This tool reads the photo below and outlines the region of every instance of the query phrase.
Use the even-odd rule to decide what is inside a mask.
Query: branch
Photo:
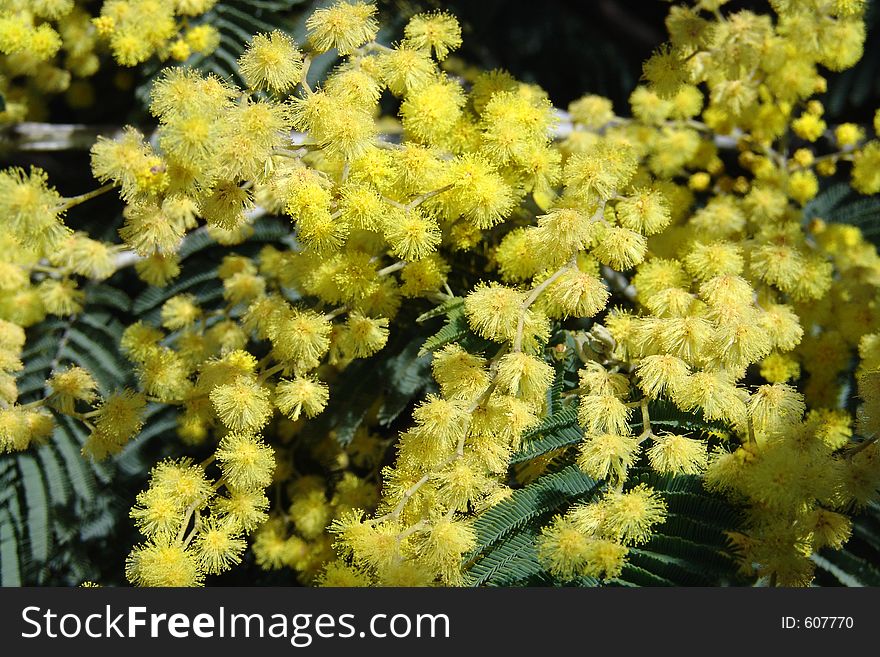
[[[577,266],[577,252],[571,259],[571,260],[557,270],[550,276],[532,290],[530,295],[523,301],[518,321],[516,333],[513,344],[513,351],[518,353],[522,351],[522,346],[525,316],[526,311],[535,301],[541,293],[567,271]]]
[[[49,152],[54,151],[89,150],[100,135],[113,139],[123,136],[122,126],[110,125],[63,124],[31,122],[22,122],[0,130],[0,151]]]
[[[119,185],[113,181],[91,191],[77,196],[65,198],[58,211],[65,211],[75,206],[88,201],[116,188]]]

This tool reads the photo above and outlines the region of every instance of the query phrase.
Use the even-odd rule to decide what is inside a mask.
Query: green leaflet
[[[203,230],[197,230],[187,236],[184,240],[179,253],[181,260],[181,274],[166,287],[148,287],[135,298],[132,304],[132,312],[138,318],[150,323],[158,323],[162,304],[173,296],[180,294],[193,294],[200,306],[209,308],[216,306],[222,301],[223,293],[222,283],[217,277],[217,269],[218,255],[228,253]],[[255,222],[253,234],[242,244],[235,247],[236,253],[252,256],[265,244],[281,244],[290,236],[290,230],[281,219],[263,218]]]
[[[877,221],[880,216],[880,199],[874,196],[866,197],[855,193],[847,184],[839,183],[827,187],[804,207],[804,221],[809,221],[815,218],[820,218],[829,222],[843,223],[857,226],[866,238],[876,245],[880,239],[880,226]]]
[[[524,435],[522,448],[512,456],[511,463],[517,463],[527,461],[547,453],[551,451],[579,443],[584,439],[583,432],[577,424],[577,415],[575,409],[565,408],[557,413],[544,419],[540,424],[530,430]]]
[[[523,434],[523,445],[519,451],[512,456],[512,463],[518,463],[532,459],[557,449],[577,444],[584,439],[583,430],[578,426],[576,409],[571,406],[562,406],[558,411],[546,417],[539,423]],[[725,430],[723,423],[705,421],[699,415],[682,411],[669,402],[660,400],[651,403],[649,409],[652,425],[663,430],[695,433],[706,435]],[[640,416],[636,413],[636,418],[632,423],[632,430],[637,433],[643,429]]]
[[[436,333],[426,340],[420,350],[420,354],[426,354],[439,349],[451,343],[460,342],[469,334],[469,328],[467,320],[461,307],[456,307],[449,312],[446,324]]]
[[[51,561],[62,562],[63,584],[76,584],[95,573],[94,568],[82,555],[86,541],[108,536],[113,524],[106,516],[107,500],[101,500],[101,487],[113,478],[113,465],[92,463],[82,456],[80,451],[88,432],[81,423],[64,416],[56,416],[57,426],[51,438],[44,444],[25,451],[0,454],[0,569],[0,584],[7,585],[58,583],[47,568]],[[103,394],[131,384],[130,368],[116,350],[123,327],[117,316],[131,307],[127,295],[104,284],[88,286],[85,307],[80,315],[66,319],[51,318],[30,329],[23,360],[25,367],[19,374],[20,399],[24,403],[43,397],[45,381],[54,366],[69,364],[79,365],[92,372]],[[93,531],[90,539],[86,537],[90,519],[99,518],[103,521],[103,531]],[[79,518],[78,524],[71,526],[69,518]],[[73,534],[70,526],[79,528]]]
[[[459,298],[454,298],[419,316],[416,321],[421,323],[429,319],[443,315],[446,315],[446,322],[440,330],[426,339],[421,347],[419,355],[423,355],[436,351],[449,344],[456,343],[471,353],[477,353],[487,351],[496,344],[479,336],[471,330],[464,312],[464,300]]]
[[[534,554],[534,540],[545,521],[554,514],[563,510],[574,501],[588,498],[599,490],[600,484],[572,465],[558,472],[544,476],[522,489],[515,491],[510,497],[478,516],[473,524],[477,534],[477,547],[468,560],[474,564],[468,569],[467,582],[471,586],[494,584],[507,580],[535,575],[541,570]],[[527,538],[530,552],[523,553],[523,564],[514,558],[523,547]],[[513,544],[506,541],[519,536],[524,537]],[[506,567],[517,568],[515,573],[506,572]],[[495,549],[502,550],[495,555]],[[526,570],[526,563],[532,563]]]

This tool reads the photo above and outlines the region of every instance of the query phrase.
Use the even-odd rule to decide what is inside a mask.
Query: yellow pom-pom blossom
[[[495,340],[512,340],[515,336],[520,316],[523,311],[521,307],[524,299],[520,292],[494,283],[478,287],[465,299],[465,310],[470,324],[479,334],[488,339]]]
[[[581,444],[577,462],[582,470],[596,479],[603,479],[610,476],[618,480],[624,480],[627,470],[634,464],[639,450],[639,443],[637,438],[616,434],[598,434],[590,436]]]
[[[773,17],[715,2],[669,10],[669,39],[644,66],[645,80],[617,115],[610,100],[589,94],[556,112],[544,91],[500,71],[477,74],[448,58],[462,41],[456,18],[440,11],[412,16],[393,48],[379,44],[376,6],[351,0],[329,3],[306,19],[302,49],[281,30],[254,36],[238,62],[245,88],[186,67],[169,67],[153,82],[149,109],[159,124],[150,138],[131,128],[98,140],[91,150],[93,173],[104,187],[65,199],[40,169],[0,171],[0,212],[9,220],[0,269],[0,450],[26,449],[49,437],[59,414],[89,429],[83,452],[96,460],[118,452],[154,416],[147,403],[180,408],[167,437],[185,451],[220,443],[212,460],[163,462],[133,506],[131,519],[145,537],[129,558],[128,577],[138,584],[196,584],[239,563],[250,531],[258,567],[293,570],[302,583],[392,585],[459,584],[477,545],[472,521],[532,481],[573,463],[608,492],[560,513],[537,539],[541,565],[556,579],[619,576],[632,547],[649,539],[666,514],[662,495],[632,481],[635,470],[695,477],[742,512],[741,534],[732,535],[745,575],[773,577],[777,583],[809,584],[815,549],[837,549],[851,533],[851,510],[877,499],[880,458],[871,437],[880,428],[878,252],[858,227],[837,224],[839,207],[816,212],[831,174],[865,195],[880,191],[880,147],[869,125],[831,122],[815,97],[827,89],[826,73],[854,64],[865,44],[862,2],[772,2]],[[113,0],[95,20],[68,0],[38,0],[22,11],[0,10],[7,122],[41,114],[40,98],[98,70],[98,41],[124,66],[207,53],[220,42],[218,26],[200,18],[213,0]],[[166,294],[145,293],[134,304],[141,319],[123,333],[120,348],[132,363],[139,391],[103,390],[105,372],[59,358],[43,387],[18,378],[33,356],[22,328],[62,320],[74,353],[105,291],[81,279],[126,280],[111,274],[132,264],[140,280]],[[118,244],[71,232],[62,220],[75,206],[108,191],[124,200]],[[367,374],[398,377],[368,404],[327,403],[336,388],[359,376],[359,358],[372,358]],[[584,439],[577,446],[526,459],[550,424],[574,418]],[[217,254],[217,290],[189,285],[195,254]],[[335,49],[340,62],[315,89],[302,77],[318,55]],[[440,314],[448,319],[419,357],[415,338]],[[383,117],[385,91],[396,97],[397,115]]]
[[[245,542],[233,526],[228,523],[219,522],[213,519],[208,519],[201,527],[195,541],[195,548],[197,552],[201,568],[208,574],[218,574],[228,569],[241,561],[241,555],[245,547]]]
[[[163,537],[137,547],[132,551],[126,563],[126,575],[129,581],[140,586],[163,587],[186,587],[199,586],[203,583],[204,572],[200,567],[198,555],[195,551],[173,542],[167,537]]]
[[[653,526],[665,521],[667,515],[665,502],[655,491],[643,484],[625,492],[611,492],[604,498],[605,514],[604,521],[609,531],[616,535],[618,539],[625,544],[635,545],[647,541],[650,537]]]
[[[236,433],[228,433],[221,441],[215,456],[220,464],[224,477],[231,489],[250,491],[264,488],[271,483],[276,462],[273,450],[260,439],[252,434]]]
[[[673,434],[654,437],[652,446],[647,451],[651,464],[659,473],[700,475],[706,467],[708,460],[707,446],[704,441]]]
[[[304,414],[308,417],[314,417],[325,408],[329,395],[327,384],[305,377],[280,382],[276,387],[274,400],[279,410],[293,420],[299,419],[300,415]]]
[[[74,366],[53,373],[47,382],[52,391],[54,402],[63,413],[71,414],[77,401],[81,401],[89,403],[95,400],[97,384],[90,373],[81,367]],[[13,369],[5,365],[2,369]]]
[[[210,392],[210,399],[218,416],[227,427],[233,430],[253,431],[262,428],[268,421],[272,413],[272,406],[269,400],[269,391],[252,378],[247,376],[239,376],[233,382],[217,386]]]
[[[335,47],[341,56],[349,54],[357,47],[374,38],[378,30],[378,25],[373,17],[376,11],[375,5],[363,2],[350,3],[344,0],[340,0],[327,9],[319,9],[312,14],[306,23],[310,41],[317,51],[323,52]]]
[[[552,367],[536,357],[520,353],[511,353],[502,357],[498,363],[497,380],[499,386],[510,394],[530,402],[540,405],[553,379],[554,374]]]
[[[42,170],[33,168],[26,174],[22,169],[10,169],[0,172],[0,207],[14,236],[23,246],[35,249],[38,253],[51,252],[60,241],[67,236],[68,230],[60,219],[64,208],[62,198],[47,182],[47,175]]]
[[[620,575],[629,549],[618,542],[585,532],[572,515],[568,516],[557,516],[550,525],[543,528],[537,544],[539,558],[551,573],[563,580],[570,580],[577,576],[585,576],[611,578]]]
[[[85,451],[94,453],[95,458],[102,458],[107,454],[119,451],[124,444],[140,431],[144,423],[144,414],[146,407],[145,395],[127,390],[107,396],[95,412],[94,424],[95,428],[84,447]]]
[[[302,75],[302,54],[292,39],[281,31],[276,30],[268,34],[260,34],[255,36],[239,59],[239,69],[244,80],[253,89],[265,88],[278,93],[288,92],[300,82]]]
[[[425,14],[418,14],[410,19],[404,30],[406,41],[417,48],[432,51],[435,57],[441,61],[445,59],[451,50],[457,49],[462,43],[460,26],[455,16],[442,12],[436,12]]]

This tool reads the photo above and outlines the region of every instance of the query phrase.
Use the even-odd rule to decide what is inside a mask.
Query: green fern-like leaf
[[[588,476],[575,466],[569,466],[560,471],[544,476],[522,489],[516,491],[508,498],[477,517],[474,526],[477,536],[477,547],[469,558],[473,565],[468,569],[468,585],[497,585],[506,579],[526,576],[524,572],[511,574],[504,569],[503,564],[510,566],[515,549],[505,540],[512,536],[525,536],[513,545],[521,548],[527,538],[532,546],[542,524],[551,516],[575,501],[588,498],[599,490],[600,484]],[[538,559],[535,555],[531,568],[535,567]],[[503,550],[495,555],[495,549]],[[524,561],[531,563],[530,557]]]
[[[538,559],[535,543],[535,535],[531,532],[518,532],[500,541],[468,571],[467,583],[472,586],[482,585],[499,586],[547,585],[553,581],[547,574]]]
[[[855,194],[849,186],[841,183],[830,186],[818,194],[804,209],[804,220],[809,221],[815,218],[821,218],[827,221],[849,224],[859,227],[864,237],[876,244],[880,243],[880,199],[875,196],[866,197]]]
[[[61,519],[65,514],[83,518],[92,516],[100,503],[99,489],[112,479],[113,465],[93,463],[83,458],[81,449],[88,432],[81,423],[64,416],[56,416],[56,429],[46,443],[24,451],[0,455],[0,558],[0,581],[4,585],[44,583],[49,577],[49,562],[59,557],[60,547],[71,537],[62,528]],[[131,383],[130,369],[115,349],[124,327],[116,316],[129,309],[130,302],[125,294],[106,285],[91,285],[86,288],[86,303],[81,315],[65,319],[51,318],[32,328],[23,356],[24,368],[19,377],[20,400],[24,403],[42,398],[46,393],[45,382],[53,368],[68,364],[80,365],[92,372],[102,394],[119,389]],[[87,564],[70,562],[65,570],[66,583],[74,584],[78,574],[91,572]],[[76,552],[64,549],[70,559]],[[103,526],[109,532],[110,524]]]
[[[137,319],[141,319],[149,323],[158,323],[162,304],[173,296],[180,294],[192,294],[201,307],[212,309],[222,304],[223,292],[222,282],[217,278],[217,262],[221,253],[225,253],[224,248],[211,238],[206,231],[199,230],[190,234],[185,238],[180,250],[181,266],[181,273],[175,280],[165,287],[149,287],[136,297],[132,304],[132,312]],[[290,237],[290,229],[281,219],[265,218],[255,222],[253,233],[243,244],[236,247],[236,252],[249,256],[254,256],[264,244],[282,244]]]
[[[419,354],[426,354],[439,349],[448,344],[455,342],[459,342],[468,335],[469,331],[468,323],[461,307],[455,307],[447,314],[447,322],[438,332],[427,339],[421,349]]]
[[[577,412],[572,408],[564,408],[556,413],[545,418],[537,425],[524,433],[522,449],[511,457],[511,463],[517,463],[527,461],[552,451],[579,443],[584,439],[584,435],[577,423]]]

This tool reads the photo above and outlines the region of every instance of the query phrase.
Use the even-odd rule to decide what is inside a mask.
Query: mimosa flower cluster
[[[1,440],[6,450],[25,449],[51,432],[54,414],[70,415],[90,428],[89,457],[111,456],[139,432],[146,402],[178,407],[177,438],[188,446],[211,445],[215,455],[199,465],[184,459],[159,463],[130,513],[146,541],[133,549],[126,568],[130,582],[148,585],[193,585],[238,563],[252,533],[253,553],[264,569],[293,568],[304,581],[330,586],[461,585],[468,556],[478,545],[472,520],[511,496],[517,482],[510,465],[526,431],[545,419],[556,363],[572,352],[555,338],[561,331],[578,339],[579,382],[564,398],[575,409],[584,438],[575,449],[554,454],[599,482],[600,492],[551,519],[536,542],[546,571],[564,581],[585,575],[607,581],[620,575],[632,547],[646,543],[668,515],[662,494],[630,477],[635,467],[695,478],[742,510],[747,522],[729,538],[745,575],[783,585],[809,585],[817,549],[839,548],[850,538],[852,514],[876,499],[880,482],[880,309],[880,257],[858,228],[836,223],[833,216],[804,220],[803,209],[830,177],[847,180],[859,194],[880,193],[880,113],[872,126],[827,123],[820,101],[828,73],[855,65],[864,43],[864,3],[857,0],[772,1],[770,15],[729,9],[725,0],[701,0],[669,9],[669,41],[648,62],[627,110],[587,94],[568,108],[569,131],[543,91],[499,71],[455,76],[443,62],[462,42],[457,19],[443,12],[416,15],[393,46],[380,45],[374,5],[341,1],[311,15],[303,44],[280,31],[256,35],[238,63],[247,88],[186,68],[168,68],[152,88],[150,110],[158,125],[151,139],[130,127],[118,140],[100,139],[91,150],[94,176],[126,203],[120,244],[100,243],[64,227],[63,212],[94,194],[64,200],[39,170],[0,173],[0,209],[11,219],[0,270]],[[126,330],[120,347],[135,367],[139,387],[100,398],[87,370],[58,365],[43,401],[19,406],[14,382],[26,326],[81,311],[80,280],[111,276],[120,249],[135,255],[137,274],[151,286],[166,286],[180,274],[179,248],[188,234],[205,232],[229,251],[217,268],[224,303],[210,310],[185,293],[164,302],[158,326],[141,320]],[[336,444],[332,433],[309,449],[329,475],[299,474],[291,456],[309,422],[324,412],[352,362],[381,353],[409,310],[439,306],[460,311],[473,340],[450,339],[432,354],[433,389],[413,408],[410,425],[390,443],[364,426],[349,447]],[[265,213],[288,217],[293,237],[290,247],[266,246],[253,258],[236,251]],[[711,436],[663,431],[651,424],[651,409],[662,402],[718,427]],[[334,48],[341,61],[318,88],[308,78],[312,58]],[[846,371],[856,357],[859,412],[846,411]],[[117,36],[116,55],[136,63],[166,47],[138,50]],[[122,30],[124,12],[109,1],[99,26]],[[381,117],[380,98],[397,102],[397,114]],[[533,476],[555,466],[547,459],[532,464]]]
[[[102,68],[102,54],[108,52],[115,63],[123,67],[132,67],[155,57],[161,60],[184,61],[195,53],[208,54],[218,46],[220,37],[218,29],[207,23],[189,24],[190,20],[200,16],[213,7],[217,0],[105,0],[98,15],[92,15],[95,3],[84,0],[3,0],[0,4],[0,90],[6,106],[0,114],[0,124],[41,118],[46,111],[47,96],[67,92],[67,101],[75,107],[94,103],[94,92],[86,81]]]

